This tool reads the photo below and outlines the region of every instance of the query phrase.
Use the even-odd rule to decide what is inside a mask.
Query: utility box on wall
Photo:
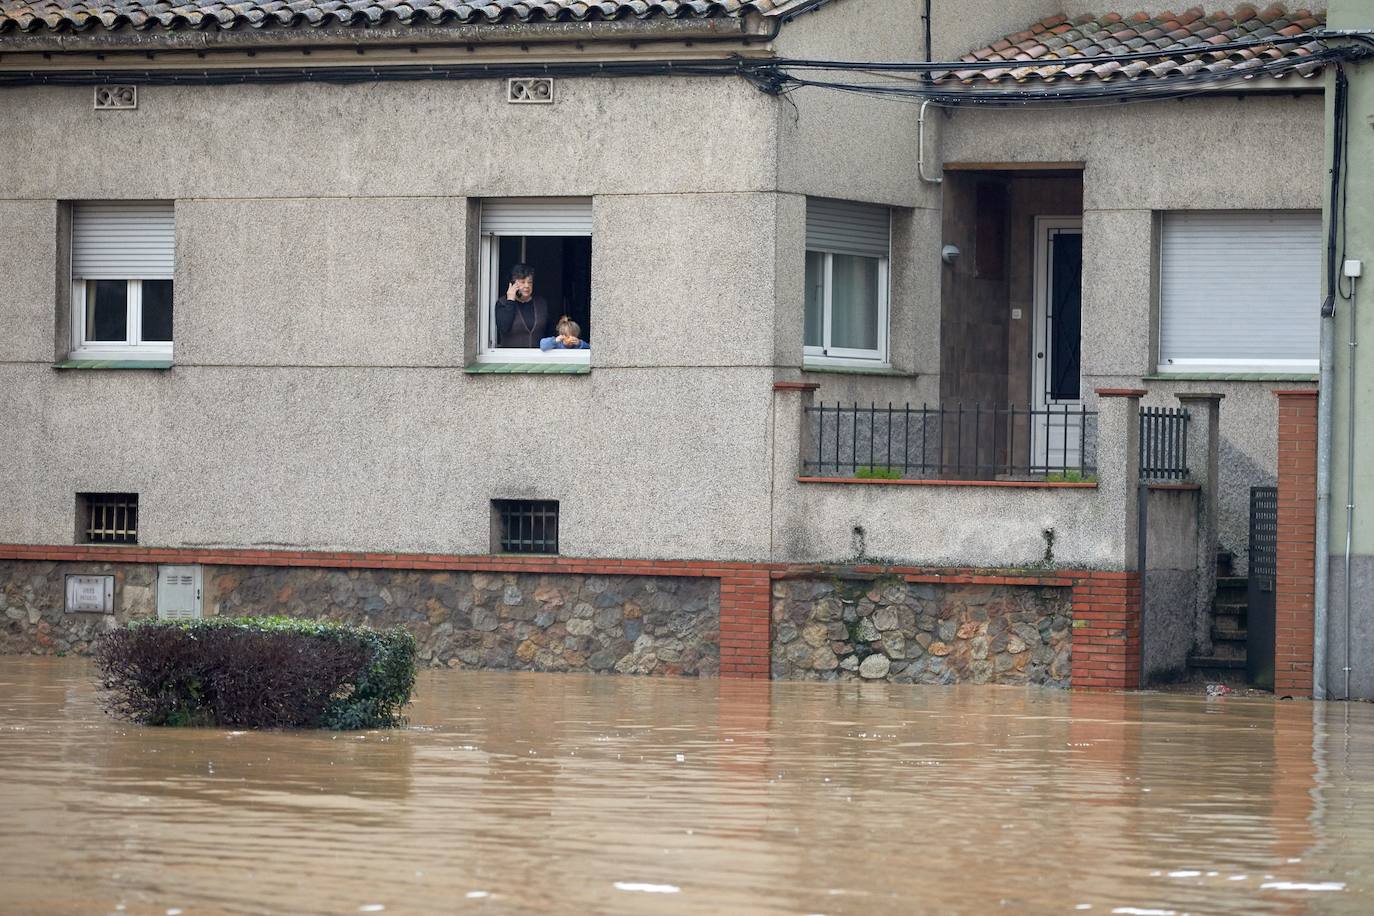
[[[67,575],[65,579],[66,589],[65,612],[70,613],[113,613],[114,575]]]
[[[202,567],[198,565],[159,565],[158,570],[157,593],[157,617],[164,620],[199,619],[202,615]]]

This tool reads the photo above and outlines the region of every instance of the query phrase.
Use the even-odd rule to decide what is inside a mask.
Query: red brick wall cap
[[[1272,392],[1280,398],[1292,397],[1297,398],[1309,397],[1314,398],[1318,396],[1318,391],[1315,387],[1310,389],[1277,389]]]
[[[787,391],[791,390],[802,391],[811,391],[819,389],[820,384],[815,382],[787,381],[778,381],[773,383],[773,390],[778,391]]]
[[[1112,397],[1139,398],[1145,396],[1147,393],[1145,389],[1131,388],[1098,388],[1095,393],[1100,397]]]

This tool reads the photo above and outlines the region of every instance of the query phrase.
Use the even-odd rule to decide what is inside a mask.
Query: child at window
[[[541,338],[539,346],[542,351],[547,351],[555,349],[590,349],[589,344],[580,338],[581,329],[577,323],[565,315],[557,323],[555,336]]]

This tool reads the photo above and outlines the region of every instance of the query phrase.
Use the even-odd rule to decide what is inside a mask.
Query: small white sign
[[[113,613],[114,576],[95,576],[67,575],[66,580],[66,613]]]

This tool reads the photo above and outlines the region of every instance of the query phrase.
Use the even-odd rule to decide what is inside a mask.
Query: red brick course
[[[1317,437],[1316,432],[1317,394],[1315,390],[1276,390],[1279,401],[1278,430],[1278,506],[1275,593],[1275,695],[1310,696],[1313,682],[1313,667]]]
[[[294,551],[288,550],[169,548],[92,545],[0,545],[0,559],[87,562],[168,563],[243,566],[276,566],[563,574],[685,576],[720,579],[720,674],[727,678],[768,679],[770,674],[772,579],[833,573],[835,568],[809,564],[768,564],[689,560],[604,559],[557,557]],[[1030,586],[1072,588],[1073,620],[1072,684],[1077,689],[1130,689],[1139,685],[1139,576],[1134,572],[1051,570],[1042,572],[972,568],[894,567],[859,565],[844,567],[844,572],[899,576],[912,583]]]

